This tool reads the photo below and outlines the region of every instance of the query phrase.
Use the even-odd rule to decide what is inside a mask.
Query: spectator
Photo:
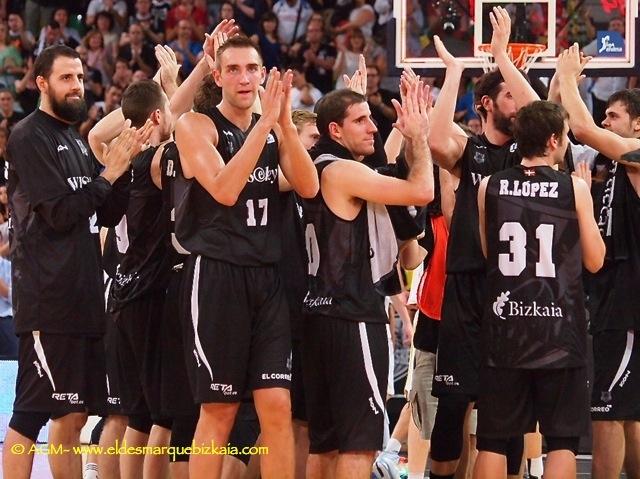
[[[83,40],[83,44],[87,50],[87,65],[100,71],[103,79],[110,77],[111,67],[112,62],[110,52],[105,47],[103,37],[100,31],[96,30],[92,30],[87,34]]]
[[[171,0],[152,0],[151,7],[151,13],[153,20],[153,25],[154,31],[161,31],[166,39],[166,21],[168,16],[168,12],[171,10],[172,4]]]
[[[334,34],[347,33],[356,28],[360,29],[366,39],[370,39],[372,36],[376,18],[375,16],[375,12],[372,6],[368,4],[366,0],[353,0],[353,5],[349,17],[348,22],[342,24],[334,28]]]
[[[8,164],[6,158],[6,149],[9,132],[6,128],[0,127],[0,188],[5,187],[8,180]],[[4,193],[4,198],[1,194],[3,190],[0,190],[0,209],[2,210],[2,214],[4,218],[8,217],[7,207],[8,201],[6,197],[6,187]]]
[[[258,21],[263,15],[267,9],[267,5],[265,0],[233,0],[234,10],[234,17],[239,27],[248,37],[258,33]]]
[[[381,76],[379,68],[374,64],[368,64],[366,68],[367,70],[367,86],[366,95],[373,119],[383,140],[387,138],[392,129],[397,117],[396,112],[391,100],[395,98],[396,100],[400,101],[399,96],[388,90],[382,89],[380,87]]]
[[[143,28],[138,24],[134,23],[129,26],[128,35],[122,34],[123,41],[127,43],[121,45],[118,51],[117,57],[122,58],[128,61],[131,68],[134,72],[138,70],[143,70],[148,77],[153,75],[157,68],[157,61],[155,56],[154,47],[145,42]]]
[[[33,33],[25,29],[25,25],[20,15],[16,13],[11,13],[8,17],[7,24],[9,28],[8,34],[9,34],[10,43],[20,52],[22,56],[26,58],[29,53],[33,51],[36,43]]]
[[[313,11],[307,0],[278,0],[273,7],[273,11],[278,18],[279,23],[278,34],[281,44],[288,46],[293,45],[297,39],[305,35],[307,26]]]
[[[291,68],[293,72],[291,95],[291,106],[292,110],[305,110],[311,112],[313,112],[316,103],[322,97],[322,93],[313,85],[307,82],[303,66],[299,64],[294,64]]]
[[[164,20],[156,22],[152,9],[152,0],[136,0],[134,14],[129,17],[129,25],[134,24],[139,24],[143,31],[146,41],[150,42],[153,45],[158,44],[162,44],[164,39]]]
[[[387,59],[388,53],[386,49],[381,46],[384,42],[380,43],[378,40],[380,39],[380,35],[373,34],[375,35],[373,37],[366,40],[366,44],[364,52],[366,63],[376,65],[382,78],[387,75]]]
[[[27,26],[27,30],[33,33],[39,32],[50,20],[57,2],[49,0],[26,0],[24,11],[25,22]]]
[[[475,117],[470,117],[466,124],[467,128],[471,131],[473,135],[478,135],[482,134],[482,126],[480,118],[476,115]]]
[[[184,19],[190,23],[191,29],[192,39],[200,41],[204,38],[205,31],[208,23],[208,18],[206,10],[195,6],[193,0],[179,0],[178,4],[168,12],[166,23],[166,38],[168,42],[178,37],[179,22]]]
[[[88,110],[88,118],[80,124],[79,131],[80,135],[86,138],[88,135],[90,129],[105,116],[120,107],[123,90],[118,86],[114,84],[109,87],[106,92],[104,101],[95,102]],[[1,95],[0,97],[0,107],[1,105]]]
[[[363,54],[365,45],[365,38],[362,32],[359,28],[354,28],[347,34],[345,43],[340,45],[338,54],[334,68],[334,77],[336,80],[336,89],[340,89],[346,87],[342,75],[352,76],[358,69],[360,55]]]
[[[273,12],[269,11],[262,15],[259,26],[258,33],[251,36],[253,43],[259,47],[262,54],[265,68],[269,70],[273,67],[280,69],[282,68],[282,60],[283,50],[277,36],[278,20]]]
[[[39,101],[39,91],[35,82],[33,67],[34,61],[32,56],[27,59],[27,70],[23,77],[14,81],[14,85],[17,99],[25,115],[28,115],[36,109]]]
[[[128,86],[132,82],[133,72],[129,66],[128,61],[123,59],[117,59],[115,63],[115,71],[113,75],[111,83],[120,87],[124,91]]]
[[[476,77],[471,84],[470,88],[467,89],[468,81],[461,81],[459,89],[458,99],[456,103],[456,107],[454,117],[454,121],[464,123],[468,123],[470,119],[479,117],[475,111],[475,108],[473,86],[479,77]]]
[[[68,26],[69,16],[67,9],[63,8],[57,8],[53,14],[52,19],[58,23],[61,29],[61,34],[65,44],[75,49],[82,41],[80,34],[77,30]],[[50,23],[40,30],[38,46],[36,50],[36,55],[45,48],[45,40],[47,33],[47,28],[52,24]]]
[[[184,19],[179,21],[178,26],[178,38],[169,44],[169,45],[176,54],[178,61],[181,65],[181,71],[184,79],[188,76],[195,66],[202,52],[202,44],[192,40],[192,23],[188,20]]]
[[[117,47],[119,43],[120,35],[115,29],[115,23],[113,15],[108,12],[104,11],[97,14],[94,28],[102,34],[104,46],[111,57],[115,57],[117,51]]]
[[[0,83],[9,88],[15,80],[15,78],[24,72],[23,65],[23,59],[17,49],[9,43],[8,26],[4,23],[0,23]]]
[[[13,95],[8,88],[0,89],[0,128],[4,129],[10,133],[14,125],[26,116],[24,114],[15,110],[15,104]]]
[[[89,107],[104,97],[104,89],[102,73],[97,69],[87,65],[88,51],[84,45],[79,45],[75,50],[79,55],[83,66],[84,72],[85,101]]]
[[[323,42],[324,22],[315,20],[309,22],[306,34],[306,40],[299,49],[298,60],[303,63],[306,78],[323,93],[326,94],[332,90],[333,82],[333,70],[336,59],[336,49],[328,43]]]
[[[230,20],[234,18],[234,11],[233,4],[229,1],[226,0],[221,3],[219,21],[225,20]]]
[[[43,30],[42,35],[39,40],[39,44],[34,53],[35,56],[38,56],[43,49],[49,46],[64,44],[66,44],[65,40],[63,36],[62,31],[58,22],[53,19]],[[75,48],[77,45],[67,45]]]
[[[106,12],[112,15],[113,19],[119,24],[117,30],[120,31],[126,25],[127,19],[127,5],[125,1],[121,0],[91,0],[87,8],[87,13],[85,22],[87,26],[93,26],[97,19],[98,12]]]

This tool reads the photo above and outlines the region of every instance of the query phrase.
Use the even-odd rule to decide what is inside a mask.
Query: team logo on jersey
[[[501,293],[493,304],[493,310],[494,314],[504,320],[506,319],[503,315],[503,309],[509,298],[510,291]]]
[[[75,139],[75,140],[79,147],[81,151],[84,156],[89,156],[88,153],[88,151],[85,145],[81,139]]]
[[[223,135],[226,137],[228,146],[229,154],[233,155],[235,151],[234,142],[234,137],[232,132],[224,130],[222,130]]]
[[[68,151],[69,149],[67,145],[58,145],[57,150],[57,152],[60,152],[66,150]]]
[[[269,133],[267,137],[266,142],[268,144],[274,143],[275,142],[275,138],[274,138],[273,134]]]
[[[603,402],[611,402],[612,400],[612,396],[611,391],[607,391],[601,391],[601,393],[600,400]]]
[[[486,156],[485,154],[478,151],[477,150],[474,154],[474,161],[479,164],[481,164],[485,162]]]

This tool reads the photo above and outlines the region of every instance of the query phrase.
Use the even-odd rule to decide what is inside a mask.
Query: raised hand
[[[562,51],[558,57],[556,70],[559,77],[572,77],[578,79],[584,67],[590,58],[580,54],[578,43],[574,43],[569,49]]]
[[[576,164],[575,171],[571,174],[574,176],[583,179],[587,184],[587,186],[591,187],[592,181],[591,170],[586,160]]]
[[[205,33],[205,39],[203,45],[203,51],[210,65],[215,63],[217,49],[228,39],[238,34],[239,29],[235,24],[235,19],[228,20],[224,19],[215,27],[211,34]]]
[[[275,67],[270,70],[264,90],[264,92],[260,96],[262,114],[260,121],[265,123],[271,129],[278,121],[283,101],[283,82],[279,71]]]
[[[464,63],[459,59],[453,56],[446,48],[444,44],[438,35],[434,35],[433,39],[435,48],[438,55],[445,65],[447,69],[453,68],[461,70],[464,70]]]
[[[105,165],[105,176],[109,177],[113,180],[117,179],[129,168],[131,160],[140,150],[136,136],[136,129],[130,126],[130,120],[125,121],[125,127],[118,137],[114,138],[109,145],[102,143],[103,153],[103,161]]]
[[[367,78],[366,61],[364,55],[360,54],[359,59],[359,66],[357,70],[351,78],[347,74],[343,75],[343,79],[345,84],[345,88],[347,88],[357,93],[364,95],[366,95],[367,85]]]
[[[391,99],[397,114],[397,121],[394,125],[402,134],[406,139],[411,140],[417,139],[422,136],[426,136],[430,127],[429,118],[430,105],[429,104],[430,90],[429,85],[425,86],[423,82],[419,81],[409,84],[409,81],[404,78],[400,81],[405,82],[404,88],[407,92],[402,99],[402,105],[397,100]]]
[[[511,19],[506,9],[500,6],[493,7],[493,11],[489,14],[491,24],[493,28],[493,32],[491,40],[491,52],[494,57],[498,54],[507,52],[511,29]]]
[[[282,100],[278,122],[281,127],[289,126],[293,125],[291,114],[292,113],[291,102],[291,93],[293,73],[291,70],[287,70],[282,77]]]
[[[169,46],[155,45],[155,55],[161,68],[159,70],[161,85],[167,85],[171,83],[175,83],[178,76],[178,73],[181,65],[177,61],[175,53]]]

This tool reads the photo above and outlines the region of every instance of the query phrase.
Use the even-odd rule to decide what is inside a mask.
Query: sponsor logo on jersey
[[[624,376],[621,380],[619,384],[619,387],[623,387],[627,380],[630,374],[630,370],[627,370]]]
[[[589,410],[593,413],[594,412],[609,413],[611,411],[612,407],[612,405],[610,404],[605,405],[607,406],[592,406]]]
[[[36,367],[38,376],[41,378],[43,377],[42,369],[41,366],[38,361],[33,361],[34,366]]]
[[[231,384],[217,383],[211,383],[210,389],[213,391],[218,391],[223,393],[223,395],[228,396],[235,396],[239,393],[236,393],[238,392],[233,390],[233,386]]]
[[[57,148],[57,152],[60,152],[66,150],[68,151],[69,149],[67,145],[58,145]]]
[[[65,401],[70,403],[68,404],[82,404],[85,402],[81,400],[80,401],[78,393],[57,393],[53,392],[51,397],[55,400],[60,401]]]
[[[483,175],[479,173],[477,173],[471,172],[472,179],[473,183],[474,186],[478,185],[482,180],[483,179]]]
[[[303,302],[307,307],[311,308],[315,307],[328,306],[332,305],[333,301],[333,297],[323,297],[311,298],[308,291],[303,301]]]
[[[82,139],[75,139],[75,140],[79,147],[81,151],[84,156],[89,156],[88,151]]]
[[[116,405],[120,405],[120,398],[118,397],[107,397],[107,401],[109,404]]]
[[[501,179],[499,192],[499,196],[533,197],[550,198],[558,198],[558,182],[551,182],[547,181],[535,182],[515,180]]]
[[[291,381],[291,374],[289,373],[263,373],[261,376],[262,380],[280,380],[285,379],[283,380]]]
[[[77,176],[73,177],[68,177],[67,180],[68,183],[74,192],[79,189],[88,184],[92,181],[91,177],[87,176]]]
[[[508,317],[528,317],[551,318],[564,318],[562,308],[553,302],[547,305],[541,304],[534,300],[529,303],[522,301],[509,300],[510,291],[500,293],[493,305],[493,311],[495,315],[504,320]]]
[[[453,375],[449,374],[442,374],[438,375],[434,375],[434,380],[437,382],[446,384],[448,386],[459,386],[459,382],[455,380]]]
[[[265,167],[256,167],[248,179],[248,183],[258,182],[259,183],[263,183],[267,182],[273,184],[277,180],[278,176],[278,168],[271,168],[268,166]]]
[[[370,408],[371,408],[375,415],[377,415],[381,412],[376,407],[375,405],[372,397],[369,397],[368,399]]]

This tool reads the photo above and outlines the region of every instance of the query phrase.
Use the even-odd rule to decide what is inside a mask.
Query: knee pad
[[[568,450],[572,451],[576,456],[579,448],[579,437],[549,437],[545,436],[545,439],[547,446],[548,453],[557,450]]]
[[[165,429],[171,430],[173,421],[172,418],[166,417],[158,417],[154,416],[153,415],[152,420],[153,425],[156,425]]]
[[[507,456],[507,475],[519,475],[524,452],[524,436],[516,436],[509,439],[507,443],[506,458]]]
[[[431,440],[431,451],[432,459],[441,462],[451,461],[459,459],[462,450],[463,438],[463,431],[465,416],[470,400],[469,396],[459,395],[449,395],[439,398],[438,406],[434,423]]]
[[[99,444],[101,434],[104,427],[105,421],[105,417],[103,416],[95,426],[92,431],[90,439],[90,444],[95,445]]]
[[[150,416],[151,415],[143,414],[128,415],[128,427],[129,427],[144,434],[150,434],[153,423]]]
[[[170,456],[170,462],[187,462],[189,459],[189,455],[184,453],[185,449],[190,446],[192,443],[199,415],[180,416],[176,417],[173,420],[171,436],[170,442],[170,446],[175,447],[177,452],[174,460],[174,456]]]
[[[507,456],[507,454],[509,439],[507,438],[489,438],[481,436],[477,436],[477,447],[478,451],[484,451],[502,455]]]
[[[9,427],[34,442],[36,442],[39,433],[42,428],[46,424],[50,417],[48,413],[26,412],[13,412],[12,416],[9,423]]]

